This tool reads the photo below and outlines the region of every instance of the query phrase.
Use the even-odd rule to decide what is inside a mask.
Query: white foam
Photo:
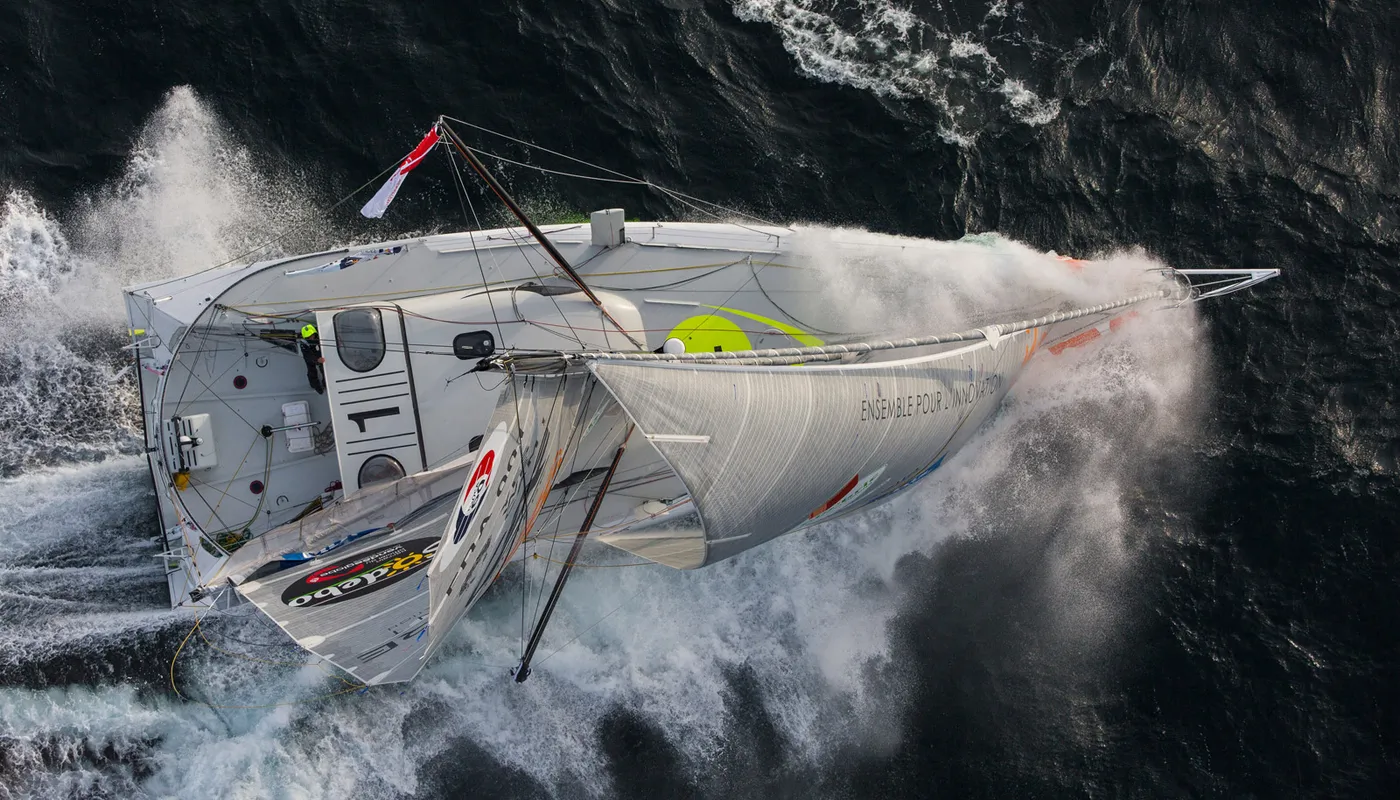
[[[21,189],[12,190],[0,204],[0,320],[10,332],[0,348],[0,475],[44,463],[97,459],[137,449],[137,394],[127,354],[117,349],[126,342],[121,286],[191,272],[225,261],[271,239],[291,223],[317,219],[298,182],[285,179],[223,133],[219,120],[189,87],[179,87],[171,91],[142,130],[120,178],[79,199],[73,212],[59,219]],[[279,244],[308,250],[335,231],[318,223],[307,233]]]
[[[831,321],[827,329],[859,333],[916,335],[963,330],[996,322],[1008,322],[1040,315],[1048,298],[1072,300],[1082,305],[1105,302],[1143,291],[1144,282],[1154,279],[1154,263],[1138,254],[1118,253],[1096,262],[1092,270],[1072,271],[1056,257],[989,234],[968,237],[958,242],[937,242],[849,229],[807,228],[795,239],[803,258],[819,265],[831,277],[821,318]]]
[[[200,797],[234,796],[345,797],[418,792],[426,770],[460,737],[561,793],[612,794],[599,726],[617,708],[642,715],[675,745],[683,768],[700,784],[719,768],[732,727],[730,673],[743,670],[757,683],[760,705],[790,749],[784,754],[794,769],[818,769],[850,745],[894,747],[915,675],[895,660],[892,621],[940,576],[898,577],[910,554],[931,565],[948,537],[1015,536],[1052,521],[1066,530],[1048,552],[1051,613],[1041,645],[1073,651],[1079,669],[1122,637],[1118,602],[1145,530],[1130,511],[1143,486],[1132,467],[1197,440],[1202,366],[1197,324],[1190,309],[1146,316],[1092,348],[1037,358],[1002,412],[966,449],[913,491],[871,512],[786,538],[704,571],[679,573],[660,567],[577,570],[541,649],[533,678],[519,686],[505,672],[519,654],[519,579],[513,571],[456,633],[447,653],[415,683],[287,708],[209,708],[127,685],[0,690],[0,732],[25,791],[60,798],[75,793]],[[29,600],[41,593],[60,598],[52,617],[5,621],[0,651],[18,659],[139,642],[160,672],[171,654],[157,635],[190,620],[155,607],[110,606],[144,575],[144,532],[112,531],[113,520],[149,498],[138,457],[39,471],[0,483],[0,589]],[[811,241],[840,268],[852,326],[890,320],[914,330],[974,322],[987,307],[1004,311],[1054,292],[1081,299],[1116,296],[1153,264],[1139,253],[1111,254],[1102,267],[1073,274],[1055,259],[993,236],[940,244],[843,229],[810,229]],[[135,206],[94,200],[88,213],[117,215],[81,229],[113,231],[129,207],[212,226],[199,250],[222,239],[207,210],[220,203],[251,210],[257,201],[177,176],[206,171],[210,121],[177,92],[167,112],[199,124],[159,126],[181,143],[139,160],[141,175],[173,175],[109,197],[136,197]],[[182,690],[224,706],[258,706],[313,698],[345,687],[315,666],[271,666],[211,652],[196,640],[178,665]],[[0,229],[10,243],[6,272],[22,290],[59,296],[91,265],[88,233],[76,249],[50,215],[17,200]],[[307,659],[252,608],[208,618],[205,631],[222,649],[250,657],[299,663]],[[130,243],[156,239],[151,277],[184,268],[183,244],[158,242],[170,225],[135,223]],[[197,195],[187,213],[158,198],[159,186]],[[908,17],[887,18],[881,40],[898,50]],[[151,775],[138,780],[130,767],[97,763],[102,752],[145,764]],[[104,605],[84,588],[97,579],[118,587]],[[859,37],[832,43],[839,55],[870,40]],[[601,548],[586,555],[607,562],[620,556]],[[161,594],[158,562],[152,558],[151,585]],[[1072,448],[1073,459],[1055,459],[1058,448]]]
[[[1022,82],[1012,79],[1007,79],[996,90],[1005,97],[1010,108],[1016,111],[1018,120],[1031,125],[1042,125],[1054,120],[1058,115],[1060,106],[1056,102],[1044,100],[1026,87]]]
[[[1079,48],[1061,53],[1033,36],[1022,36],[1019,17],[1008,14],[1006,1],[991,2],[982,22],[971,30],[957,29],[937,5],[919,12],[890,0],[861,0],[839,5],[823,0],[733,0],[732,6],[738,18],[770,24],[777,30],[800,72],[818,80],[849,85],[881,96],[930,102],[946,119],[937,130],[942,139],[961,146],[970,146],[989,123],[1004,121],[1034,126],[1045,125],[1058,117],[1059,100],[1040,96],[1025,84],[1030,76],[1011,76],[988,48],[989,42],[1021,52],[1038,68],[1060,70],[1084,57]]]

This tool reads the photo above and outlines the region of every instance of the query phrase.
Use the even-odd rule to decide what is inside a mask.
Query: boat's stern
[[[196,591],[201,574],[216,569],[224,554],[205,545],[197,526],[184,522],[182,513],[171,493],[175,489],[173,480],[164,464],[166,445],[161,422],[161,399],[165,376],[173,359],[172,346],[183,334],[185,326],[160,310],[157,301],[167,298],[136,287],[123,292],[130,339],[128,346],[139,389],[144,454],[152,477],[155,510],[160,532],[156,538],[160,548],[157,554],[166,577],[172,607],[211,602]]]
[[[340,491],[332,437],[318,434],[329,429],[329,408],[323,393],[312,384],[296,336],[301,320],[281,318],[262,320],[231,314],[216,301],[225,290],[262,268],[254,266],[132,288],[124,292],[133,362],[139,381],[145,456],[152,476],[159,527],[159,557],[166,575],[172,606],[206,605],[220,600],[200,590],[214,582],[231,552],[263,531],[319,509]]]

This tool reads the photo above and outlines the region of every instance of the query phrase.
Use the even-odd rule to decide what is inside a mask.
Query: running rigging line
[[[751,214],[662,186],[649,180],[641,179],[570,155],[457,118],[444,115],[440,119],[459,123],[475,130],[495,136],[520,145],[598,170],[636,184],[648,186],[678,199],[690,200],[733,215],[744,217],[759,223],[779,227],[773,222]],[[578,176],[585,179],[605,181],[609,180],[600,177]],[[522,165],[534,169],[546,171],[542,168],[531,165]]]
[[[544,610],[532,633],[524,654],[519,665],[512,673],[516,683],[524,682],[530,676],[530,665],[548,622],[554,610],[587,535],[599,510],[626,449],[626,437],[618,448],[596,494],[571,548],[568,558],[562,566]]]
[[[456,132],[444,122],[442,126],[447,132],[454,147],[501,201],[526,228],[551,258],[572,281],[582,290],[603,316],[637,348],[645,350],[645,345],[630,334],[606,309],[599,298],[577,273],[566,259],[520,207],[474,154],[464,145]]]

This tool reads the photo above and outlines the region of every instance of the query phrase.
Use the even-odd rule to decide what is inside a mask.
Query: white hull
[[[140,373],[146,440],[165,538],[164,562],[173,606],[232,602],[234,583],[299,641],[369,683],[408,679],[421,665],[428,615],[425,584],[433,557],[452,558],[475,600],[521,543],[495,540],[487,566],[472,551],[484,534],[453,538],[444,556],[436,542],[454,507],[440,501],[467,483],[457,510],[461,527],[473,488],[467,471],[496,447],[487,420],[514,419],[499,373],[473,370],[489,352],[658,353],[679,341],[695,359],[738,351],[809,352],[809,367],[712,366],[590,367],[634,425],[644,433],[613,466],[620,480],[600,503],[593,538],[677,569],[703,567],[774,537],[875,503],[923,478],[966,442],[996,408],[1032,355],[1089,343],[1141,309],[1189,296],[1174,281],[1146,275],[1151,292],[1064,318],[986,334],[974,343],[938,340],[898,351],[826,352],[862,336],[842,329],[842,313],[799,230],[729,224],[630,223],[621,231],[621,212],[597,212],[593,224],[549,226],[544,232],[599,297],[603,312],[553,270],[536,243],[517,228],[442,235],[224,268],[126,291]],[[861,447],[888,450],[881,465],[812,464],[798,488],[777,486],[806,447],[828,435],[868,439],[872,423],[890,429]],[[597,469],[562,469],[556,460],[526,521],[524,538],[541,512],[556,526],[579,523],[582,502],[547,500],[550,488],[589,484]],[[723,427],[742,380],[750,407],[787,391],[803,400],[792,421],[755,408],[770,444],[754,448],[755,433]],[[352,630],[365,614],[349,597],[383,591],[376,629],[335,644],[316,630]],[[921,415],[920,438],[901,442],[891,419]],[[296,336],[305,325],[315,325],[323,367]],[[656,405],[634,383],[639,376],[672,394]],[[772,463],[750,477],[731,464],[746,447],[750,464]],[[1051,297],[1030,308],[1037,314],[1066,311],[1065,299]],[[708,475],[744,475],[715,493]],[[543,437],[553,423],[544,405],[535,424]],[[733,397],[716,377],[728,369],[735,377]],[[712,458],[692,459],[696,445],[713,443]],[[511,445],[525,456],[545,439]],[[600,452],[618,446],[606,436],[590,447]],[[906,376],[911,362],[938,368]],[[703,436],[684,428],[715,423]],[[1264,278],[1235,276],[1241,286]]]

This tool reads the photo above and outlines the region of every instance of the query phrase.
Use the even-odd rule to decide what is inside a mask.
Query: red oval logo
[[[324,568],[307,575],[303,580],[308,583],[318,583],[330,580],[335,580],[345,576],[354,574],[364,569],[365,565],[361,562],[351,565],[337,565]]]

